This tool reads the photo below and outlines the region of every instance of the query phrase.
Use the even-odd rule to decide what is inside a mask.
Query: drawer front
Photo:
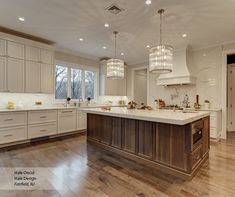
[[[64,116],[69,115],[76,115],[76,109],[64,109],[62,110],[58,110],[58,114],[60,117],[60,115]]]
[[[0,129],[0,144],[8,143],[13,142],[24,140],[28,139],[27,138],[27,130],[26,126],[22,126],[24,127],[16,127]]]
[[[32,111],[28,112],[28,124],[33,124],[44,123],[57,121],[57,111],[55,110],[42,110],[40,111]]]
[[[57,133],[57,127],[56,122],[52,123],[43,124],[35,125],[29,125],[28,128],[28,138],[34,138],[46,136],[49,136]]]
[[[22,126],[27,124],[27,112],[12,112],[8,113],[8,112],[6,113],[0,113],[0,128],[5,127]]]
[[[59,116],[58,121],[58,133],[64,133],[74,131],[78,130],[76,128],[76,126],[77,116],[75,115],[68,115],[66,116]]]
[[[202,145],[201,145],[191,153],[191,163],[192,169],[194,169],[197,163],[201,160],[202,156]]]

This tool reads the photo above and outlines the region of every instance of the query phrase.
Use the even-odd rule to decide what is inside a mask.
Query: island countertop
[[[210,115],[210,112],[202,111],[186,111],[186,113],[181,112],[183,111],[163,110],[148,110],[132,109],[128,109],[124,107],[114,107],[116,108],[112,108],[109,110],[105,110],[101,108],[88,108],[80,109],[83,111],[87,113],[103,115],[116,117],[120,117],[133,119],[149,121],[156,122],[172,124],[180,125],[184,125],[195,121],[201,119]]]

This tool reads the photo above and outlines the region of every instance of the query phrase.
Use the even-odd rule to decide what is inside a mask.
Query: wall
[[[150,73],[149,82],[149,105],[155,106],[154,100],[160,98],[165,100],[169,104],[176,104],[180,105],[183,100],[185,94],[188,94],[190,101],[191,107],[195,102],[196,93],[200,95],[200,103],[202,104],[206,98],[211,101],[211,107],[221,107],[221,72],[222,68],[221,64],[222,54],[222,46],[214,46],[216,47],[211,47],[204,49],[193,51],[190,52],[189,59],[190,69],[193,75],[197,77],[197,81],[195,86],[183,86],[165,87],[156,85],[156,80],[158,76],[152,75]],[[148,62],[143,62],[145,63],[130,66],[128,72],[129,73],[128,78],[128,85],[132,81],[130,72],[134,68],[148,65]],[[132,92],[130,84],[128,87],[128,92]]]
[[[134,87],[134,99],[137,103],[141,104],[139,103],[145,103],[146,105],[147,101],[147,69],[143,69],[145,70],[136,70],[134,76],[135,76],[134,81],[135,86]]]

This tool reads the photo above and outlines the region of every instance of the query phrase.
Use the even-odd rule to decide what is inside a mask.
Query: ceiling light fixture
[[[115,39],[115,54],[114,58],[107,60],[107,78],[116,79],[120,79],[124,78],[124,61],[120,59],[117,59],[116,56],[116,39],[118,32],[116,31],[112,32],[114,33]]]
[[[173,55],[173,47],[169,45],[163,45],[162,42],[162,14],[164,13],[164,9],[161,9],[157,11],[160,16],[160,44],[151,48],[150,50],[149,57],[149,71],[153,73],[163,74],[166,73],[172,72],[173,64],[172,65]]]
[[[187,37],[187,34],[182,34],[182,37],[185,38]]]
[[[83,38],[79,38],[80,41],[84,41],[84,39]]]
[[[151,3],[151,0],[146,0],[145,4],[146,2],[146,5],[151,5],[152,1]]]
[[[150,45],[147,45],[146,48],[150,48]]]
[[[121,53],[122,56],[124,56],[124,53]]]
[[[109,25],[110,24],[106,23],[105,22],[104,27],[109,27]]]
[[[101,47],[104,49],[107,49],[107,47],[105,46]]]
[[[19,17],[18,20],[24,22],[26,20],[22,17]]]

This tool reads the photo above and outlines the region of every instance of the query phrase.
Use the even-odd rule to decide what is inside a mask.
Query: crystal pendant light
[[[157,11],[160,15],[160,44],[157,46],[152,47],[150,50],[149,57],[149,70],[151,73],[155,73],[162,74],[172,72],[173,64],[172,62],[173,58],[173,47],[169,45],[163,45],[162,42],[162,14],[163,14],[165,10],[163,9],[161,9]]]
[[[117,59],[116,56],[116,37],[118,33],[117,31],[112,32],[114,33],[115,37],[115,57],[111,59],[107,60],[107,78],[116,79],[120,79],[124,78],[124,61],[120,59]]]

